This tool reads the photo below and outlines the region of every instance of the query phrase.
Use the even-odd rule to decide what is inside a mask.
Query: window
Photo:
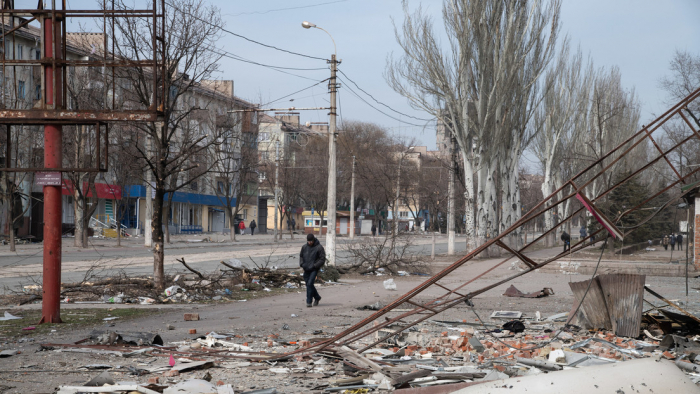
[[[190,183],[190,186],[191,190],[196,191],[198,190],[198,185],[197,181],[193,181],[195,182]]]
[[[261,183],[262,182],[266,179],[266,172],[262,171],[260,173],[259,171],[258,178]]]
[[[170,89],[170,99],[175,99],[177,95],[178,91],[176,86],[171,86]]]
[[[39,85],[38,84],[35,88],[35,98],[36,100],[40,100],[41,98],[41,86]]]
[[[269,157],[269,152],[267,151],[261,151],[260,153],[260,157],[261,161],[267,161]]]
[[[23,45],[19,44],[17,46],[17,54],[16,58],[19,59],[23,59]]]
[[[244,209],[243,212],[243,219],[246,220],[247,220],[248,216],[248,209]]]
[[[262,132],[264,133],[259,133],[258,140],[259,141],[269,141],[270,139],[270,133],[266,132]]]
[[[18,99],[24,99],[25,97],[25,82],[23,81],[18,81]]]
[[[40,60],[41,58],[41,50],[36,50],[35,54],[35,58],[36,60]]]
[[[217,181],[217,188],[220,194],[225,194],[224,183],[223,181]]]

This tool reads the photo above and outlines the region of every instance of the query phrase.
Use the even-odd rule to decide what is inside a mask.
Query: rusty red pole
[[[44,216],[43,275],[43,285],[42,318],[40,323],[61,323],[60,310],[62,218],[61,185],[43,186],[44,200]],[[44,128],[44,168],[62,168],[62,125],[46,124]],[[55,61],[44,64],[45,100],[47,109],[60,109],[62,98],[62,74]],[[61,56],[61,20],[48,17],[44,19],[44,36],[43,43],[45,60],[53,60]]]

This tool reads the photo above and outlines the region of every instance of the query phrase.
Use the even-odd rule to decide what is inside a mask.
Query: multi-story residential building
[[[242,204],[240,211],[247,218],[257,218],[257,182],[240,186],[235,182],[228,182],[231,188],[243,187],[242,201],[222,199],[217,191],[222,185],[214,172],[206,173],[195,180],[187,178],[198,174],[185,170],[173,183],[184,186],[170,196],[166,195],[166,203],[171,199],[172,203],[163,217],[173,234],[183,231],[222,231],[229,227],[223,208],[226,204]],[[194,130],[202,136],[230,135],[233,146],[230,151],[233,156],[240,156],[241,149],[256,148],[258,122],[254,112],[246,113],[240,121],[231,121],[230,110],[255,108],[254,104],[233,96],[233,81],[201,81],[179,99],[180,110],[192,110],[188,120],[179,127]],[[131,233],[142,232],[146,214],[146,186],[135,181],[142,177],[131,177],[130,183],[119,183],[112,171],[98,175],[94,181],[94,190],[89,190],[83,185],[91,205],[97,204],[91,222],[94,227],[116,226],[119,218],[123,227],[131,228]],[[118,102],[129,94],[129,85],[117,83],[115,91],[110,90],[98,70],[70,67],[66,70],[68,89],[66,107],[70,109],[84,109],[97,106],[101,109],[109,107],[109,102]],[[35,108],[41,99],[40,66],[14,65],[0,68],[0,81],[2,88],[0,99],[4,108],[26,109]],[[31,236],[38,240],[42,239],[43,203],[41,197],[41,187],[34,184],[33,173],[2,174],[0,190],[5,201],[9,198],[5,190],[7,180],[14,182],[19,190],[22,216],[16,234],[22,237]],[[38,126],[13,126],[14,150],[12,167],[43,167],[42,137]],[[29,24],[6,36],[0,48],[0,55],[8,59],[40,59],[41,30]],[[96,60],[103,51],[104,35],[90,33],[67,33],[66,57],[71,60]],[[63,179],[63,232],[70,232],[75,222],[75,189],[65,173]],[[4,205],[0,210],[0,235],[9,233],[12,220]],[[192,158],[206,168],[215,160],[214,155],[207,152]],[[0,138],[0,165],[5,165],[5,144],[4,133]],[[6,31],[23,22],[20,17],[13,22],[6,18]],[[64,128],[64,139],[71,129]],[[117,142],[110,136],[110,146]],[[117,212],[117,206],[122,206],[121,212]]]

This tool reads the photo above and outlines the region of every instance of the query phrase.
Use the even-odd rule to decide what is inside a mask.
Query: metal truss
[[[646,222],[650,217],[623,232],[613,225],[624,217],[643,208],[656,198],[673,189],[678,191],[699,171],[700,167],[689,168],[682,171],[675,167],[671,155],[681,147],[692,142],[700,142],[700,127],[688,106],[699,102],[700,88],[675,105],[662,115],[598,159],[567,181],[558,189],[545,198],[513,225],[494,238],[481,245],[451,265],[373,314],[331,338],[280,356],[285,358],[295,354],[306,355],[320,351],[328,347],[350,346],[361,352],[451,308],[466,302],[478,295],[519,277],[527,274],[602,240],[603,236],[607,230],[614,237],[624,237]],[[614,190],[630,181],[634,177],[647,171],[654,171],[657,163],[669,166],[674,176],[673,181],[636,206],[627,209],[612,220],[605,217],[594,205]],[[575,244],[567,251],[538,263],[528,256],[529,250],[536,244],[583,212],[587,204],[601,224],[601,228]],[[532,241],[519,248],[509,246],[507,241],[511,235],[517,235],[522,226],[539,219],[543,215],[572,199],[577,200],[580,207]],[[640,163],[624,179],[597,193],[591,188],[594,181],[612,173],[614,165],[627,156],[635,148],[644,148],[643,142],[650,143],[658,154],[646,163]],[[502,249],[506,258],[458,286],[452,288],[441,282],[456,270],[485,252],[490,246]],[[470,284],[514,258],[520,260],[527,268],[504,279],[480,288],[467,289]],[[690,131],[683,139],[664,151],[652,135],[670,121],[676,121]],[[392,327],[392,333],[380,337],[369,344],[354,346],[355,342],[378,332],[395,323],[400,323],[399,327]],[[678,199],[698,191],[688,185],[661,208],[666,207]],[[443,294],[427,302],[418,300],[418,296],[429,290]],[[400,307],[405,308],[407,304],[414,306],[411,310],[390,318],[384,315]],[[688,116],[692,117],[696,124],[692,124]]]

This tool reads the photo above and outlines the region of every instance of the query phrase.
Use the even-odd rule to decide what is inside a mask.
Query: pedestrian
[[[676,237],[676,240],[678,244],[678,250],[682,250],[683,239],[682,234],[678,234]]]
[[[587,231],[585,227],[586,226],[581,226],[580,231],[579,229],[580,235],[580,239],[582,240],[586,238],[587,236]]]
[[[257,225],[255,221],[256,220],[252,220],[249,225],[251,232],[251,236],[255,235],[254,234],[255,229],[257,226]]]
[[[295,231],[296,231],[296,222],[294,218],[293,217],[291,222],[292,224],[292,230]]]
[[[673,251],[675,249],[676,239],[675,234],[671,234],[670,236],[670,240],[671,250]]]
[[[244,234],[245,229],[245,225],[243,220],[242,219],[239,223],[239,230],[240,234]]]
[[[561,235],[561,239],[564,243],[564,252],[566,252],[568,250],[570,250],[570,236],[565,230]]]
[[[375,224],[373,223],[371,227],[371,232],[372,236],[376,236],[376,234],[377,228]]]
[[[321,297],[314,285],[318,272],[325,263],[326,259],[325,250],[316,237],[312,234],[307,234],[307,243],[301,248],[299,265],[304,271],[303,276],[306,287],[306,307],[318,306]]]
[[[668,250],[669,240],[669,238],[666,234],[662,240],[662,244],[665,250]]]

